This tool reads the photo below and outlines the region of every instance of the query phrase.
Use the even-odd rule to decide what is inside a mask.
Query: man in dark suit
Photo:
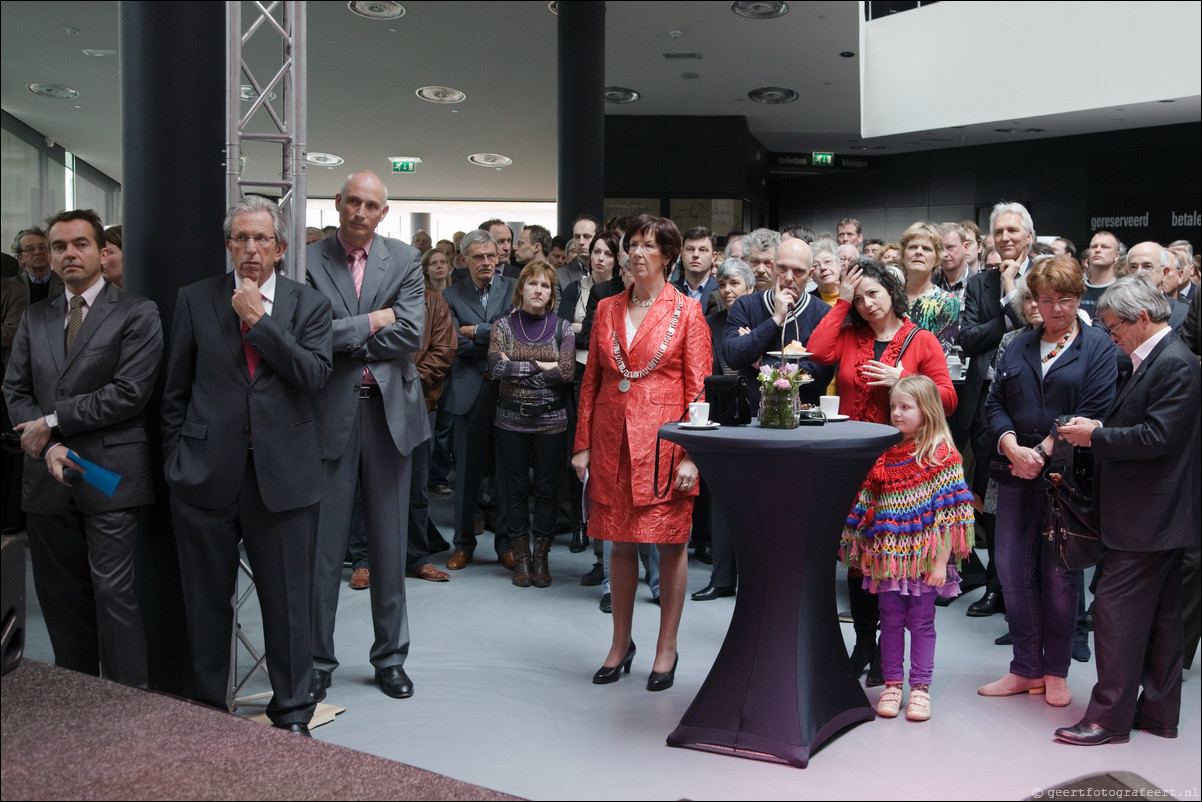
[[[714,256],[714,237],[711,231],[702,225],[685,231],[683,239],[683,247],[680,258],[679,274],[672,283],[683,293],[699,302],[704,313],[710,313],[709,304],[712,293],[717,290],[717,279],[712,275]]]
[[[451,311],[458,334],[457,356],[452,365],[442,404],[454,416],[453,445],[456,473],[454,550],[446,565],[449,570],[462,570],[472,559],[476,544],[474,520],[480,497],[486,456],[497,405],[498,383],[486,375],[486,362],[493,321],[511,311],[515,281],[497,273],[497,245],[490,233],[482,229],[466,233],[460,244],[460,251],[469,269],[469,280],[453,284],[442,294]],[[494,545],[498,556],[509,568],[513,558],[505,531],[502,510],[498,509]],[[504,498],[502,489],[494,483],[497,498]]]
[[[236,270],[180,289],[175,312],[162,413],[166,481],[169,486],[197,700],[224,709],[228,701],[232,625],[230,602],[236,591],[240,540],[244,543],[262,612],[267,666],[274,694],[266,710],[274,726],[307,735],[314,707],[309,686],[312,666],[309,596],[312,548],[321,494],[321,468],[312,401],[332,371],[330,302],[314,290],[275,273],[287,246],[287,226],[276,204],[254,195],[239,200],[227,212],[223,233]]]
[[[985,430],[984,406],[991,380],[991,364],[1003,335],[1024,325],[1010,303],[1016,291],[1015,279],[1028,273],[1031,267],[1028,251],[1035,235],[1031,216],[1023,205],[1016,203],[999,203],[993,208],[990,225],[995,247],[1002,260],[998,269],[984,269],[970,276],[966,287],[957,342],[970,360],[964,383],[958,390],[960,401],[949,422],[957,447],[963,450],[968,446],[973,450],[975,468],[971,479],[973,492],[983,499],[986,493],[991,449],[982,441]],[[993,561],[992,516],[982,513],[978,515],[979,531],[984,532],[989,561],[985,595],[968,607],[969,616],[990,616],[1004,609],[1001,587]]]
[[[28,291],[30,304],[61,295],[63,291],[63,282],[60,276],[51,270],[51,261],[45,233],[39,228],[33,227],[18,232],[14,238],[12,249],[21,269],[18,278],[22,279]]]
[[[91,210],[62,211],[47,223],[54,269],[65,285],[66,293],[28,307],[18,328],[4,382],[5,399],[26,453],[22,506],[25,510],[36,589],[58,665],[142,688],[148,683],[145,632],[133,585],[134,555],[139,507],[154,501],[143,412],[155,383],[164,344],[157,306],[146,298],[119,291],[100,277],[104,233],[99,217]],[[111,496],[63,470],[84,471],[68,452],[121,476]]]
[[[1104,422],[1077,417],[1059,429],[1061,437],[1076,446],[1091,447],[1096,467],[1102,538],[1107,549],[1106,564],[1093,606],[1097,679],[1084,717],[1077,725],[1056,730],[1055,738],[1077,746],[1127,742],[1131,729],[1142,729],[1161,737],[1176,738],[1180,711],[1183,652],[1180,575],[1184,548],[1197,544],[1202,517],[1202,431],[1198,411],[1202,395],[1198,360],[1168,326],[1169,305],[1161,292],[1140,278],[1130,277],[1118,280],[1100,297],[1096,311],[1117,345],[1132,358],[1133,372],[1121,388]]]
[[[348,177],[334,201],[341,219],[337,234],[308,246],[306,255],[307,281],[332,303],[334,372],[318,398],[315,408],[325,483],[319,517],[313,589],[313,669],[310,686],[316,701],[323,699],[339,660],[335,657],[333,633],[357,485],[363,498],[371,578],[370,589],[375,638],[369,654],[378,686],[393,699],[412,696],[413,684],[402,668],[410,647],[404,584],[409,494],[413,450],[431,436],[420,381],[412,356],[421,346],[425,320],[424,287],[419,253],[410,245],[374,234],[388,210],[387,190],[377,175],[363,170]]]

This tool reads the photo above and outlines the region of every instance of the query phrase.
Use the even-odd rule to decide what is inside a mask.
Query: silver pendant
[[[620,391],[624,393],[630,391],[631,383],[628,379],[624,378],[619,382],[618,386]]]

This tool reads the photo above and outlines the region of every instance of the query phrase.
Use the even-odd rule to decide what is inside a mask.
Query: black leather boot
[[[532,583],[530,540],[528,536],[517,537],[511,540],[512,553],[515,561],[515,567],[512,582],[517,587],[530,587]]]
[[[548,553],[552,543],[552,538],[535,537],[531,562],[531,580],[534,587],[545,588],[551,585],[552,579],[549,573]]]

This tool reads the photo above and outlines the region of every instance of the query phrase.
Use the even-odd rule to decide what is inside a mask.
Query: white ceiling
[[[500,2],[437,2],[412,0],[401,19],[383,23],[355,17],[338,1],[308,3],[308,147],[342,156],[347,164],[334,169],[308,168],[309,196],[332,197],[349,168],[387,172],[389,156],[417,156],[423,160],[416,173],[387,177],[393,198],[528,200],[554,200],[556,193],[556,19],[544,0]],[[1127,107],[1119,120],[1109,109],[983,124],[865,140],[860,139],[859,2],[791,2],[789,13],[773,21],[748,20],[732,14],[729,2],[638,2],[607,2],[605,83],[638,89],[642,99],[628,106],[607,105],[606,113],[626,115],[731,115],[747,117],[750,130],[770,151],[789,152],[870,150],[875,155],[1016,140],[1014,135],[994,132],[999,125],[1044,128],[1044,137],[1199,121],[1199,98]],[[117,2],[2,2],[0,106],[120,182],[122,175],[118,58],[83,56],[84,48],[118,49]],[[790,105],[766,106],[747,99],[748,91],[764,85],[792,87],[802,98]],[[466,92],[464,103],[441,107],[416,98],[416,88],[443,84]],[[36,97],[25,88],[30,81],[66,84],[81,92],[75,101]],[[513,158],[513,166],[500,170],[470,165],[468,154],[493,151]],[[279,158],[261,147],[248,149],[248,169],[273,169]],[[251,45],[273,53],[277,45],[258,35]],[[664,53],[698,53],[699,59],[667,59]],[[180,31],[180,46],[187,46],[187,31]],[[926,96],[942,102],[933,87]]]

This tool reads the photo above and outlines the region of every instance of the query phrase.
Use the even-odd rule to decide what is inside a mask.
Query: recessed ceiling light
[[[84,55],[95,57],[108,57],[117,55],[118,51],[114,49],[83,49],[82,51]]]
[[[751,19],[770,19],[780,17],[789,11],[788,3],[771,0],[743,0],[731,3],[731,10],[737,15]]]
[[[70,87],[61,84],[35,82],[27,84],[26,88],[33,93],[41,96],[59,99],[71,99],[79,97],[79,92]]]
[[[461,102],[466,99],[465,93],[459,90],[450,87],[440,86],[425,86],[416,90],[416,95],[420,98],[429,102],[440,104],[455,104]]]
[[[319,152],[309,152],[306,156],[306,163],[320,166],[333,167],[344,163],[344,159],[334,154]]]
[[[1017,129],[1011,128],[998,128],[993,130],[998,133],[1008,134],[1012,134],[1017,133]]]
[[[851,51],[842,51],[839,55],[844,58],[851,58],[855,57],[855,53]]]
[[[240,86],[240,98],[244,101],[253,101],[258,98],[258,94],[254,88],[250,85],[244,84]],[[268,102],[273,101],[277,98],[276,92],[269,92],[267,98]]]
[[[405,9],[400,3],[387,0],[351,0],[347,4],[349,10],[356,15],[373,20],[390,20],[402,17],[406,13]]]
[[[1032,134],[1045,132],[1045,129],[1041,128],[1027,128],[1022,130],[1023,133]]]
[[[500,154],[492,153],[475,153],[468,157],[469,162],[478,166],[499,168],[511,165],[513,160],[508,157]]]
[[[1163,99],[1156,102],[1163,103],[1176,103],[1175,99]]]
[[[774,105],[786,104],[796,101],[799,96],[797,92],[788,88],[768,86],[755,89],[748,93],[749,98],[761,104]]]
[[[616,104],[626,104],[633,103],[640,99],[641,95],[635,90],[627,88],[615,86],[609,86],[604,88],[604,98],[607,103]]]

